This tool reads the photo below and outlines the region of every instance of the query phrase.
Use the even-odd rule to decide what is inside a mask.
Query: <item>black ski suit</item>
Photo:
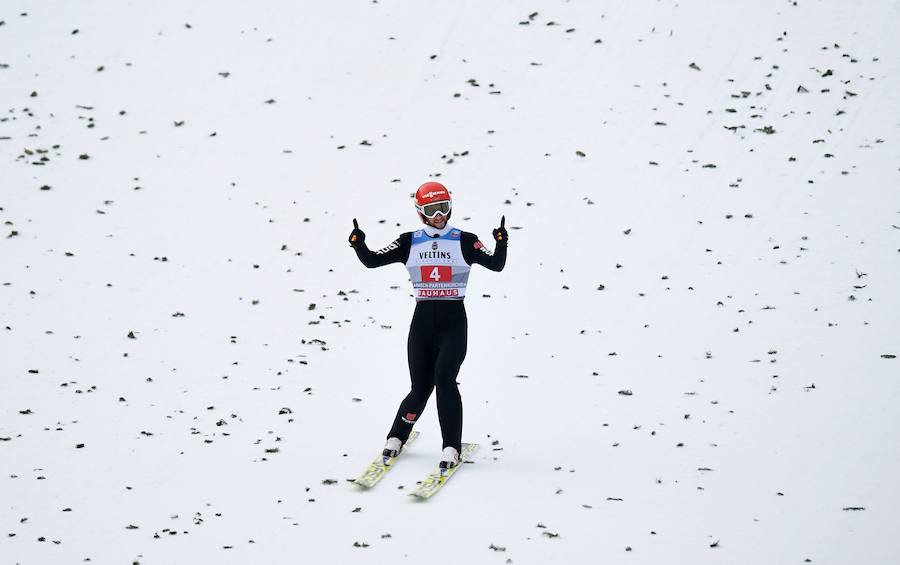
[[[424,300],[417,301],[410,328],[407,345],[408,361],[412,388],[401,403],[387,437],[398,437],[404,444],[422,412],[433,390],[437,389],[438,413],[444,448],[449,446],[461,451],[462,425],[462,403],[456,378],[466,354],[467,338],[467,320],[463,300]],[[464,261],[469,265],[478,264],[498,273],[504,268],[507,252],[506,240],[496,242],[495,252],[491,254],[473,233],[462,232],[460,239]],[[362,241],[354,247],[361,262],[370,269],[393,263],[406,263],[411,249],[412,231],[401,234],[389,247],[373,252]]]

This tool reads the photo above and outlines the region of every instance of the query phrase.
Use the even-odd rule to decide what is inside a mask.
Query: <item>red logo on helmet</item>
[[[435,182],[426,182],[417,189],[415,196],[417,205],[422,206],[440,201],[447,201],[451,200],[448,190],[442,184]]]
[[[485,246],[480,241],[476,241],[474,245],[474,248],[477,249],[481,249]]]

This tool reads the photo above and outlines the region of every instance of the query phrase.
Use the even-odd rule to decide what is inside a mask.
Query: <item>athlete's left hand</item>
[[[501,219],[500,227],[493,230],[493,236],[498,245],[506,245],[508,241],[508,233],[505,227],[505,214]]]

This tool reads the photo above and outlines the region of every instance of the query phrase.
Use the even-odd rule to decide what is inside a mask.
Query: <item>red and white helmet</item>
[[[432,218],[439,213],[448,218],[451,212],[452,204],[450,193],[445,186],[437,182],[426,182],[419,187],[415,194],[416,202],[415,207],[424,218]]]

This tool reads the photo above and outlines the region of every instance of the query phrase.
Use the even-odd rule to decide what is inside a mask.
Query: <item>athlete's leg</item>
[[[400,404],[399,408],[387,437],[397,437],[405,444],[415,423],[421,415],[434,388],[434,340],[433,333],[426,322],[431,321],[424,315],[423,308],[417,307],[411,325],[407,345],[408,361],[411,380],[411,387],[410,391]]]
[[[461,308],[448,317],[438,339],[438,349],[434,371],[439,417],[444,447],[450,446],[461,452],[463,415],[462,401],[456,380],[460,367],[466,356],[467,342],[467,323],[464,310]]]

